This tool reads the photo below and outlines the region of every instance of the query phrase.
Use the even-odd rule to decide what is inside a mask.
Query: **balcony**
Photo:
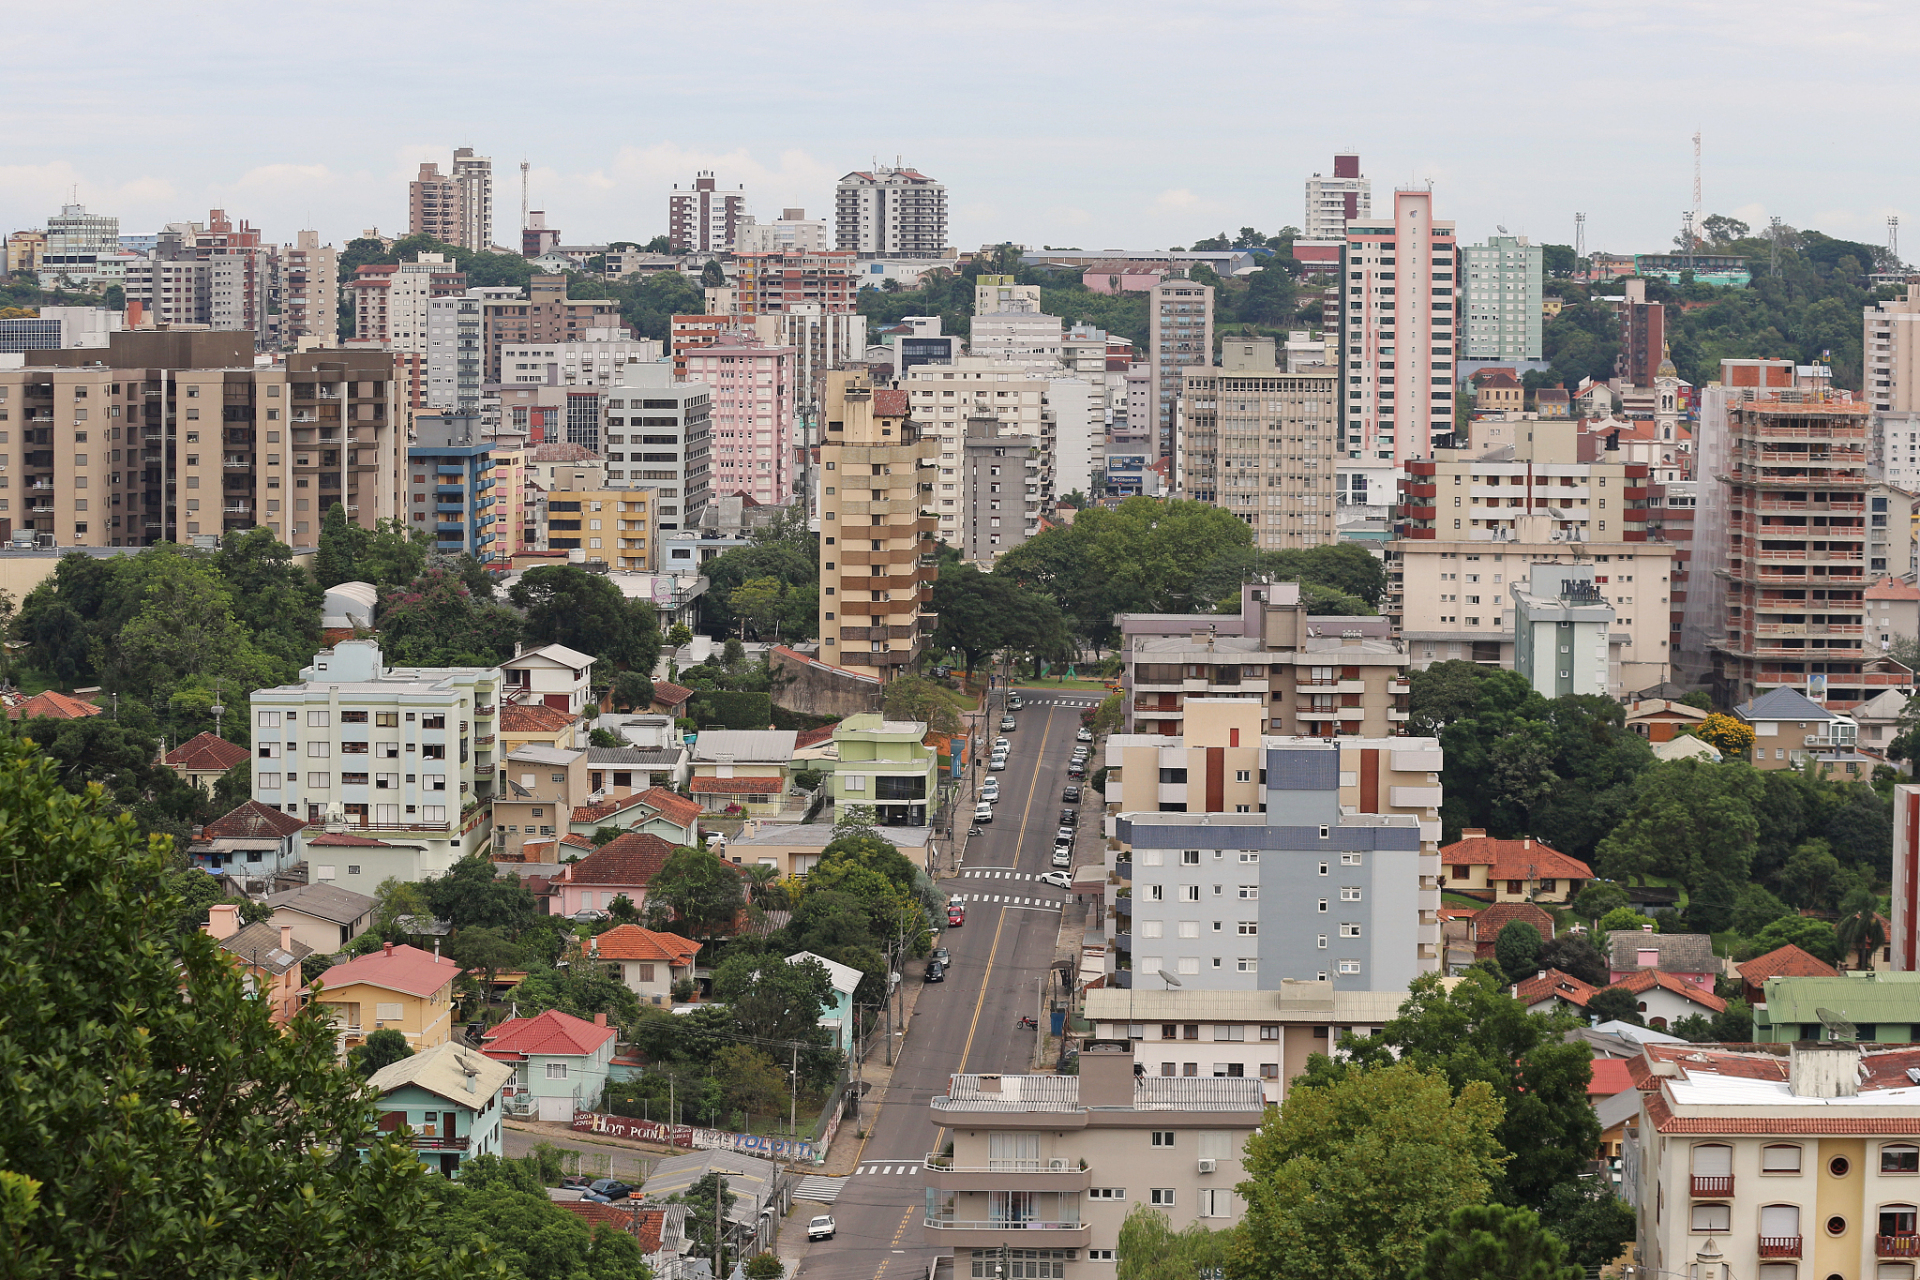
[[[1802,1255],[1802,1237],[1795,1235],[1775,1237],[1763,1236],[1758,1237],[1758,1253],[1760,1257],[1791,1258],[1799,1259]]]
[[[1876,1256],[1882,1258],[1920,1258],[1920,1235],[1908,1234],[1876,1236]]]
[[[963,1220],[929,1215],[923,1221],[930,1238],[942,1246],[969,1247],[1070,1248],[1088,1246],[1091,1238],[1090,1225],[1071,1222],[1051,1222],[1032,1220]],[[1019,1234],[1018,1240],[1009,1240],[1009,1232]]]
[[[418,1150],[447,1152],[467,1150],[471,1139],[466,1136],[436,1136],[415,1134],[410,1141],[411,1149]]]
[[[1091,1175],[1084,1160],[1072,1157],[1032,1160],[991,1160],[987,1166],[960,1166],[953,1163],[953,1157],[929,1152],[923,1159],[924,1184],[931,1189],[953,1191],[1048,1191],[1077,1193],[1086,1191],[1091,1186]]]
[[[1732,1175],[1718,1176],[1692,1175],[1691,1180],[1691,1197],[1724,1197],[1733,1195],[1734,1179]]]

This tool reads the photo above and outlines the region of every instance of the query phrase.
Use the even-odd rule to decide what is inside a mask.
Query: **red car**
[[[947,922],[949,927],[959,927],[964,924],[965,916],[964,909],[956,907],[948,909]]]

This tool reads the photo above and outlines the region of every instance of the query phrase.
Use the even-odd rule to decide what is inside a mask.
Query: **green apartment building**
[[[848,717],[835,727],[833,735],[835,758],[816,762],[823,768],[831,768],[830,795],[835,805],[866,805],[874,808],[879,825],[926,826],[936,792],[938,763],[936,748],[925,744],[929,725],[916,721],[889,721],[877,713],[860,713]]]
[[[1764,1001],[1754,1007],[1754,1041],[1762,1044],[1833,1040],[1822,1016],[1822,1010],[1852,1023],[1858,1042],[1888,1044],[1913,1042],[1920,1027],[1920,973],[1892,971],[1853,972],[1834,977],[1772,977],[1764,985]]]

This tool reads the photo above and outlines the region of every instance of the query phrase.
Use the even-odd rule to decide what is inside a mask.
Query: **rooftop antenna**
[[[520,221],[520,227],[524,230],[528,224],[528,202],[529,164],[524,158],[519,165],[522,181],[522,191]]]
[[[1575,212],[1575,253],[1577,262],[1585,258],[1585,224],[1586,216],[1584,212]]]
[[[1892,266],[1896,269],[1900,268],[1901,262],[1898,247],[1898,233],[1899,219],[1897,215],[1891,215],[1887,218],[1888,232],[1888,247]]]
[[[1702,134],[1697,129],[1692,138],[1694,153],[1694,166],[1692,206],[1695,224],[1700,224],[1703,219],[1702,176]]]

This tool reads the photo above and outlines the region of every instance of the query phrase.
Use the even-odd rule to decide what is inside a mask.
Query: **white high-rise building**
[[[490,158],[476,156],[471,146],[454,150],[452,178],[460,197],[460,245],[476,252],[487,252],[492,248],[493,196],[493,181]]]
[[[737,225],[744,215],[746,200],[743,186],[722,192],[712,171],[700,171],[689,188],[676,185],[669,199],[669,240],[671,251],[678,253],[722,253],[734,250]]]
[[[1543,359],[1544,248],[1522,236],[1495,235],[1484,244],[1462,247],[1458,296],[1464,317],[1463,360],[1536,361]]]
[[[105,259],[116,258],[120,253],[118,216],[89,214],[83,205],[71,204],[62,207],[61,213],[48,219],[45,248],[39,270],[43,282],[51,284],[62,280],[84,287],[105,277]]]
[[[781,217],[768,223],[759,223],[750,215],[743,214],[738,217],[733,230],[733,251],[741,254],[764,253],[823,253],[829,248],[827,223],[823,220],[807,220],[803,208],[784,208]]]
[[[1347,220],[1371,217],[1370,181],[1360,175],[1358,155],[1344,154],[1334,156],[1334,173],[1331,178],[1315,173],[1306,182],[1306,203],[1301,240],[1344,240]]]
[[[875,256],[936,258],[943,254],[947,236],[947,194],[945,186],[912,169],[879,166],[872,170],[850,172],[838,182],[836,192],[836,248]]]
[[[1341,305],[1344,444],[1345,456],[1377,465],[1430,455],[1432,437],[1453,432],[1454,347],[1457,298],[1454,223],[1434,221],[1432,191],[1422,188],[1396,191],[1391,216],[1354,220],[1346,226]]]

